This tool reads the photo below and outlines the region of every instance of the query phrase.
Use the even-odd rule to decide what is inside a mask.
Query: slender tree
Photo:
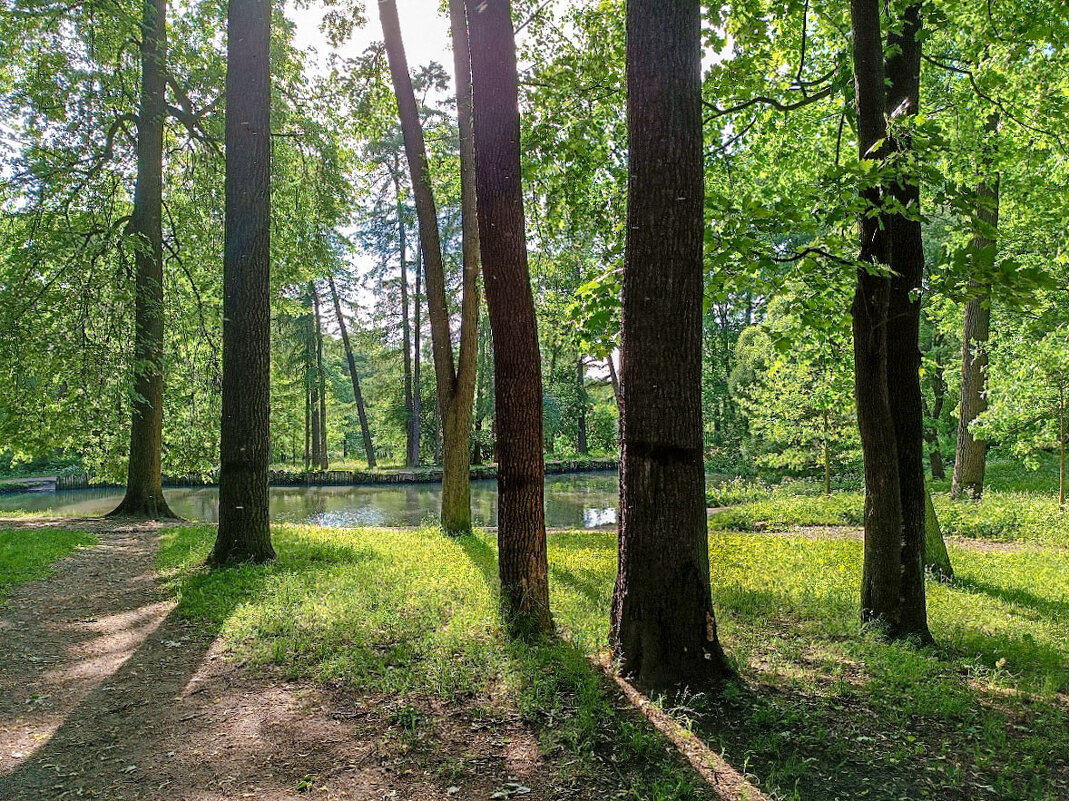
[[[270,455],[270,111],[270,54],[271,6],[268,0],[230,0],[228,15],[226,95],[226,137],[222,408],[219,528],[210,563],[219,564],[235,561],[264,561],[274,557],[269,524],[268,470]]]
[[[443,527],[447,532],[459,533],[471,530],[469,453],[472,403],[474,397],[478,312],[477,277],[479,269],[477,240],[474,233],[471,169],[470,97],[471,75],[467,57],[466,28],[455,22],[456,12],[451,10],[455,57],[458,63],[458,123],[461,145],[461,170],[463,229],[463,284],[458,358],[455,362],[446,292],[444,260],[423,132],[410,76],[394,0],[380,0],[379,9],[390,70],[394,86],[417,214],[430,322],[437,391],[443,429],[443,473],[441,518]]]
[[[135,251],[135,299],[134,380],[127,484],[123,500],[111,514],[155,519],[175,517],[163,496],[161,466],[164,378],[163,374],[164,318],[162,222],[163,142],[166,107],[166,0],[145,0],[141,28],[141,80],[139,113],[137,119],[137,171],[132,212],[127,231]]]
[[[336,287],[333,276],[328,276],[328,282],[336,317],[342,337],[359,419],[366,459],[370,468],[376,467],[376,461],[373,444],[354,356],[338,293]]]
[[[515,42],[509,0],[470,0],[467,4],[474,99],[473,112],[479,231],[487,301],[494,352],[499,497],[498,520],[499,570],[503,611],[513,633],[549,632],[553,626],[549,606],[547,550],[544,517],[544,480],[541,364],[535,313],[528,267],[520,162],[520,129]]]
[[[316,388],[318,403],[319,433],[319,444],[318,448],[319,460],[316,466],[323,471],[329,468],[326,407],[326,380],[323,357],[323,347],[322,318],[320,312],[320,306],[317,288],[314,283],[309,286],[312,297],[314,314],[315,356],[315,366]]]
[[[610,641],[623,672],[645,691],[668,691],[685,685],[702,686],[730,672],[719,642],[711,597],[706,513],[701,400],[704,187],[701,103],[701,4],[696,0],[629,0],[627,7],[627,101],[629,162],[627,228],[623,284],[621,367],[621,509],[618,570],[612,605]]]
[[[419,466],[419,419],[415,412],[412,369],[413,363],[408,284],[407,243],[404,209],[401,190],[399,154],[397,154],[393,163],[392,175],[396,199],[400,272],[400,282],[403,360],[404,376],[404,395],[406,415],[406,467],[413,468]]]
[[[1000,180],[996,172],[993,177],[981,179],[977,192],[976,231],[971,244],[972,274],[968,283],[970,295],[965,308],[962,338],[962,372],[956,450],[951,495],[956,498],[965,495],[979,500],[983,492],[987,450],[987,441],[973,435],[969,425],[987,409],[986,384],[991,314],[989,288],[981,276],[993,266],[997,245],[993,235],[998,226]],[[994,136],[998,131],[999,115],[991,114],[988,121],[988,134]],[[991,157],[982,160],[986,168],[990,169]]]

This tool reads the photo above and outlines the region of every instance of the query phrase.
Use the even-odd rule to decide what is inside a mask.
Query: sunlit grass
[[[1069,552],[1055,548],[986,553],[951,547],[958,578],[954,585],[929,584],[929,609],[936,650],[882,642],[858,628],[861,543],[716,531],[711,536],[712,582],[722,638],[741,679],[716,696],[697,697],[675,713],[738,766],[746,765],[778,798],[853,798],[840,784],[846,775],[861,785],[881,778],[899,794],[872,797],[944,798],[951,791],[977,798],[1060,798],[1056,776],[1069,758],[1067,703],[1069,653]],[[221,635],[232,655],[252,665],[273,665],[288,675],[342,683],[396,696],[433,696],[476,704],[510,704],[544,732],[543,746],[584,756],[608,746],[639,767],[630,778],[637,797],[689,798],[690,789],[659,796],[651,788],[688,777],[664,757],[657,735],[619,713],[601,677],[585,658],[604,648],[616,556],[615,537],[602,532],[573,532],[550,535],[552,603],[563,643],[532,645],[508,642],[497,621],[495,541],[482,533],[452,540],[433,528],[409,531],[281,526],[274,529],[279,559],[274,565],[209,572],[201,566],[214,532],[208,527],[166,531],[159,565],[180,597],[179,610]],[[996,794],[975,787],[1001,787]]]
[[[52,563],[80,547],[94,545],[98,539],[88,532],[53,529],[0,529],[0,604],[4,601],[11,585],[47,576]]]

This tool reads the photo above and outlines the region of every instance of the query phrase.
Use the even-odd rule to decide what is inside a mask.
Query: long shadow
[[[578,593],[592,605],[599,606],[604,603],[604,594],[602,584],[593,576],[589,574],[585,577],[581,576],[575,571],[566,567],[551,565],[550,570],[551,578]]]
[[[1054,600],[1042,598],[1025,589],[999,586],[978,579],[958,575],[950,587],[988,596],[994,599],[1029,608],[1054,621],[1062,622],[1069,618],[1069,601]]]

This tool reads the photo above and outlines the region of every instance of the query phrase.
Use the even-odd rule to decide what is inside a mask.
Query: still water
[[[435,483],[329,487],[271,487],[270,492],[271,517],[274,521],[333,526],[411,526],[435,519],[440,504],[440,486]],[[614,471],[547,476],[545,483],[546,505],[546,524],[551,527],[590,528],[615,524],[618,499],[618,478]],[[46,511],[81,516],[100,516],[112,510],[122,498],[122,489],[89,489],[0,495],[0,511]],[[164,495],[175,513],[191,521],[217,522],[218,492],[217,488],[167,488]],[[497,522],[497,485],[495,480],[472,481],[472,511],[475,525],[492,526]]]

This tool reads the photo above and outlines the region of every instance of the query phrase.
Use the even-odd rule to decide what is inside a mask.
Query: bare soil
[[[572,786],[559,765],[541,755],[536,735],[513,716],[474,719],[464,703],[406,702],[403,715],[389,705],[399,703],[337,688],[285,681],[281,676],[250,672],[223,658],[216,643],[199,638],[156,587],[152,565],[161,526],[108,520],[0,520],[6,528],[24,528],[27,537],[44,525],[93,530],[101,542],[59,561],[52,577],[15,587],[5,608],[0,609],[0,799],[197,799],[421,799],[597,799],[614,797],[618,788],[589,775],[580,786]]]

